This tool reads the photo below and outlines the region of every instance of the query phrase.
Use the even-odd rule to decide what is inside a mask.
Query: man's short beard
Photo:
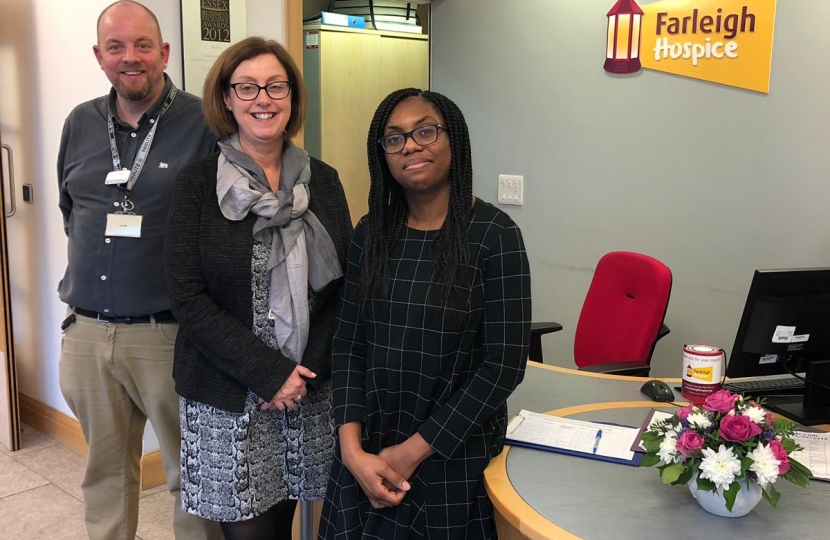
[[[129,101],[142,101],[152,94],[154,89],[154,86],[152,82],[148,82],[145,86],[139,88],[133,89],[127,87],[123,84],[119,84],[116,89],[118,95]]]

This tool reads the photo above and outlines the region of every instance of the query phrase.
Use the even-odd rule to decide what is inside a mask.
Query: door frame
[[[14,353],[14,347],[12,317],[12,306],[10,282],[10,270],[8,264],[8,244],[7,237],[5,179],[3,175],[4,154],[9,156],[6,165],[10,176],[9,187],[11,192],[9,196],[14,197],[14,185],[11,179],[14,173],[11,147],[0,142],[0,187],[0,341],[0,351],[4,356],[3,364],[0,368],[5,371],[6,381],[6,387],[2,392],[8,392],[8,428],[9,450],[15,451],[20,449],[20,419],[17,377]],[[4,395],[0,394],[0,398],[5,399]]]
[[[285,46],[298,68],[301,74],[304,74],[303,61],[303,0],[285,0],[284,6],[285,34]],[[304,128],[294,137],[293,142],[299,147],[304,149]]]

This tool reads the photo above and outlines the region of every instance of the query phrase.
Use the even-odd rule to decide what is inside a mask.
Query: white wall
[[[638,250],[663,260],[674,272],[674,285],[666,322],[673,332],[656,347],[653,375],[680,376],[682,343],[706,343],[731,349],[754,268],[830,266],[830,221],[828,217],[830,148],[827,125],[830,114],[830,75],[825,58],[830,46],[830,2],[823,0],[779,0],[777,14],[770,95],[761,94],[651,71],[625,77],[607,75],[603,70],[607,14],[613,0],[433,0],[432,41],[432,88],[453,98],[464,112],[471,130],[476,195],[494,203],[498,173],[525,175],[524,207],[504,207],[523,229],[533,272],[534,319],[561,321],[565,331],[544,337],[546,361],[572,367],[572,344],[577,318],[598,258],[612,250]]]
[[[284,44],[285,32],[284,16],[285,10],[285,0],[248,0],[246,13],[247,25],[247,35],[252,36],[256,35],[275,40]]]
[[[62,0],[0,0],[0,127],[4,143],[11,144],[15,152],[17,215],[8,222],[14,332],[20,391],[70,415],[59,388],[58,367],[60,348],[60,325],[66,307],[58,299],[56,288],[66,266],[66,240],[57,201],[56,159],[63,121],[74,106],[109,91],[110,85],[94,58],[92,47],[96,39],[96,21],[99,14],[113,0],[88,0],[73,2]],[[144,4],[154,11],[160,22],[163,39],[172,45],[167,72],[175,83],[182,86],[181,27],[179,1],[145,0]],[[284,0],[248,0],[248,20],[252,33],[280,40],[284,37]],[[19,187],[25,182],[34,186],[34,204],[23,203]],[[154,436],[150,430],[145,443],[148,449],[158,448]]]

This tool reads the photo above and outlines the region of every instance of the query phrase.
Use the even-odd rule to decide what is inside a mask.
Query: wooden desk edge
[[[673,383],[680,384],[682,378],[676,377],[670,378],[648,377],[626,376],[580,371],[576,369],[550,365],[528,360],[528,366],[531,367],[548,370],[570,375],[613,380],[632,381],[641,381],[644,383],[649,380],[657,379],[669,383]]]
[[[513,487],[506,472],[506,458],[511,446],[506,446],[502,453],[493,460],[485,471],[485,485],[491,501],[499,515],[521,534],[532,540],[580,540],[579,538],[554,524],[535,510],[522,499]]]

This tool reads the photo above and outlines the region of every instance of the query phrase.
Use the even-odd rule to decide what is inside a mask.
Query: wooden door
[[[380,76],[378,72],[380,53],[380,39],[377,35],[326,30],[320,32],[320,87],[321,149],[323,160],[337,170],[346,195],[352,219],[355,224],[368,210],[369,175],[366,148],[366,138],[373,114],[380,101]]]
[[[14,215],[14,177],[12,148],[0,141],[0,177],[2,181],[0,188],[0,442],[11,450],[19,450],[19,413],[16,374],[12,333],[11,302],[8,257],[8,245],[6,231],[6,219]]]
[[[379,73],[383,75],[380,80],[380,99],[384,98],[390,93],[398,89],[412,87],[424,90],[429,90],[429,41],[422,36],[404,37],[398,35],[381,35],[380,40],[380,60]]]

